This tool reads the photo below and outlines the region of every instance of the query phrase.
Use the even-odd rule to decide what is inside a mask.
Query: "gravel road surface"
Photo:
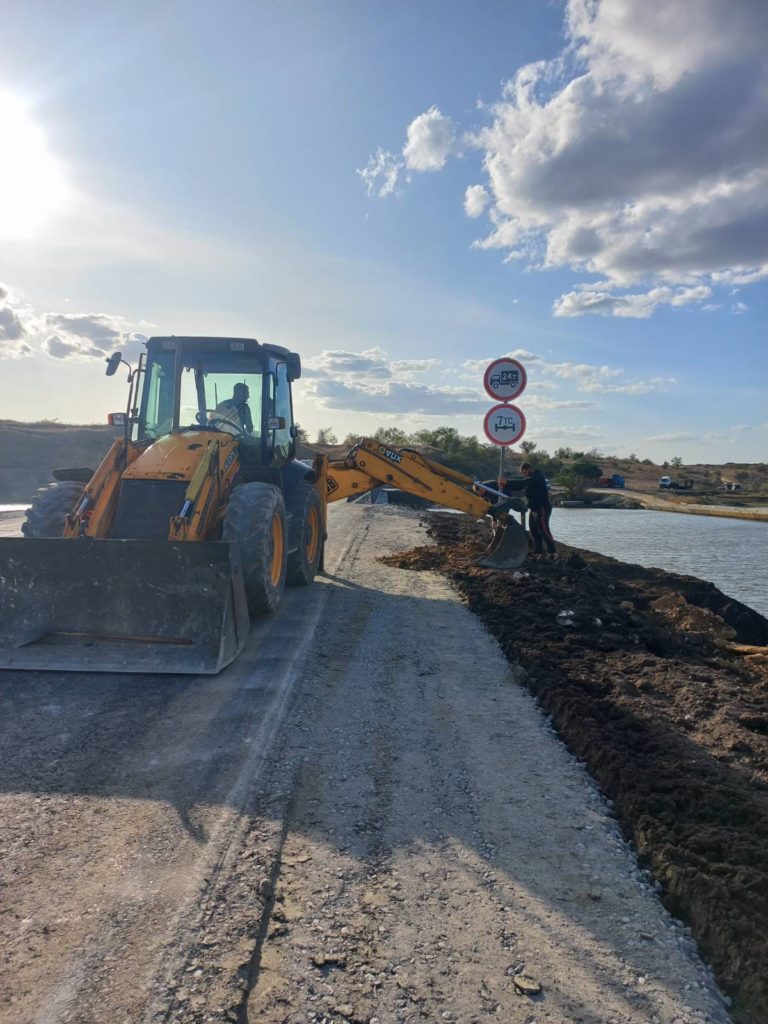
[[[579,764],[567,753],[493,641],[442,577],[385,567],[376,557],[423,542],[415,515],[386,508],[347,505],[332,508],[326,577],[311,589],[291,590],[279,614],[258,624],[243,657],[216,678],[0,673],[0,1021],[23,1024],[158,1024],[162,1022],[335,1022],[478,1021],[690,1024],[729,1021],[725,1006],[687,933],[667,915],[628,851],[604,802]]]

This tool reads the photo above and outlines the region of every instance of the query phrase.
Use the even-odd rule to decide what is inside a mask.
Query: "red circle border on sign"
[[[485,370],[483,382],[487,394],[498,401],[506,403],[513,401],[521,395],[527,386],[527,372],[522,364],[517,360],[510,357],[502,357],[493,361]],[[521,376],[521,385],[518,391],[506,398],[495,393],[491,389],[489,385],[490,377],[493,370],[499,363],[514,363],[519,369]]]
[[[514,445],[524,436],[527,426],[526,415],[517,407],[504,402],[491,408],[486,414],[484,418],[483,427],[486,437],[495,445],[504,447]],[[500,441],[490,433],[487,426],[489,418],[500,409],[505,409],[514,411],[519,417],[521,422],[521,430],[513,439],[505,441]]]

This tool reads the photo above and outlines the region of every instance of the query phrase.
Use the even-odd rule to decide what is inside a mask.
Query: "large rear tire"
[[[49,484],[38,490],[29,509],[21,528],[24,536],[28,538],[60,538],[63,534],[66,516],[73,510],[84,490],[83,483],[72,481],[63,481]]]
[[[294,490],[291,505],[291,534],[290,545],[293,549],[288,556],[287,575],[287,585],[299,586],[311,584],[317,574],[321,559],[323,544],[323,520],[321,500],[315,487],[310,482],[301,482]]]
[[[231,494],[221,536],[224,540],[237,542],[242,566],[244,585],[249,611],[253,616],[275,611],[279,605],[285,588],[287,561],[286,517],[282,492],[276,486],[261,482],[249,482],[238,485]]]

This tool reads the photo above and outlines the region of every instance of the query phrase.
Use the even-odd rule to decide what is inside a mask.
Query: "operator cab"
[[[140,401],[132,419],[132,441],[139,443],[152,442],[168,434],[197,431],[222,432],[235,437],[247,453],[249,462],[265,466],[280,466],[293,459],[295,452],[295,435],[290,384],[301,374],[300,356],[282,347],[259,344],[255,339],[164,337],[148,339],[146,356],[140,361],[138,377],[143,376]]]

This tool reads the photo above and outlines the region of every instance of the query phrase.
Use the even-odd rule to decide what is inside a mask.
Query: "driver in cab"
[[[253,434],[253,423],[250,409],[248,405],[249,389],[245,383],[236,383],[234,387],[232,397],[224,400],[217,405],[216,411],[222,414],[222,418],[240,427],[248,434]]]

